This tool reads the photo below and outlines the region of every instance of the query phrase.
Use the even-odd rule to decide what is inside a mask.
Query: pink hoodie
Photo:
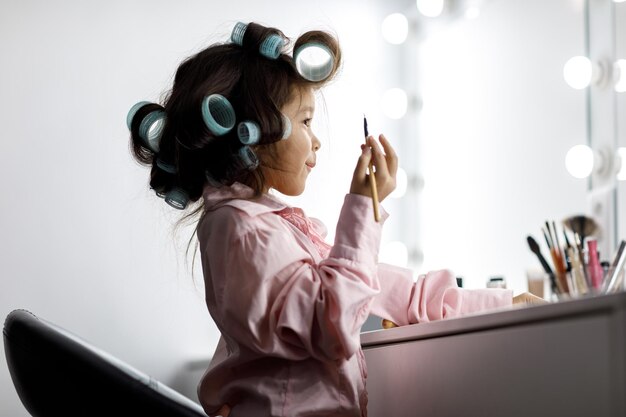
[[[198,388],[200,401],[208,414],[215,414],[224,403],[231,407],[231,416],[365,416],[367,400],[365,385],[366,369],[359,337],[360,328],[370,313],[386,318],[400,325],[437,320],[511,304],[513,294],[508,290],[465,290],[458,288],[453,274],[446,270],[427,273],[413,282],[411,270],[377,263],[382,223],[376,223],[371,214],[371,199],[359,195],[347,194],[338,222],[334,246],[324,243],[325,229],[321,222],[307,218],[300,209],[290,207],[270,194],[251,200],[253,192],[249,187],[236,183],[229,187],[214,188],[208,185],[203,195],[207,213],[200,223],[198,230],[206,288],[206,300],[209,311],[222,335],[212,361]]]

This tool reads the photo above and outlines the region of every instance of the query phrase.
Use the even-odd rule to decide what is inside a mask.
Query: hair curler
[[[294,52],[294,60],[298,73],[304,78],[310,81],[317,82],[322,81],[329,77],[332,72],[334,65],[334,58],[332,53],[328,47],[324,44],[319,42],[308,42],[298,47]]]
[[[283,125],[283,135],[281,139],[283,140],[287,139],[291,136],[292,130],[292,125],[290,119],[286,115],[282,114],[281,113]]]
[[[211,94],[203,99],[201,107],[203,120],[208,129],[216,136],[221,136],[227,133],[235,126],[236,118],[234,110],[230,102],[223,96],[219,94]]]
[[[164,198],[166,203],[171,206],[177,209],[181,210],[185,209],[189,201],[189,196],[185,190],[179,187],[174,187],[166,193]]]
[[[143,140],[145,147],[155,153],[159,153],[159,145],[163,131],[166,117],[165,111],[161,108],[153,111],[144,116],[139,125],[138,133],[139,137]],[[132,106],[127,115],[127,126],[132,132],[132,127],[133,121],[138,111],[145,106],[153,103],[143,101]]]
[[[176,170],[175,166],[164,161],[161,158],[157,158],[156,163],[157,167],[165,172],[166,172],[170,174],[176,174]]]
[[[256,155],[249,146],[244,146],[239,149],[238,154],[239,159],[241,162],[244,168],[251,171],[256,169],[259,165],[259,161]]]
[[[259,125],[255,121],[247,120],[239,123],[237,131],[239,140],[242,144],[247,145],[253,145],[259,142],[261,137],[261,133]]]
[[[278,59],[285,44],[285,39],[278,34],[274,33],[266,37],[261,44],[259,48],[260,53],[267,58],[272,59]],[[243,46],[243,39],[248,25],[242,22],[237,22],[231,34],[231,41],[239,46]]]

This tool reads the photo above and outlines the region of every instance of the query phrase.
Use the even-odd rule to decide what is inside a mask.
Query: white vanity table
[[[369,417],[395,416],[446,417],[472,416],[483,417],[548,416],[587,417],[626,416],[626,292],[547,305],[501,311],[486,314],[362,333],[361,340],[368,368]]]

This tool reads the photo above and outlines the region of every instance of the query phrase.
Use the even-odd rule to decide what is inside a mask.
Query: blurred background
[[[541,245],[541,228],[546,220],[560,222],[567,216],[584,213],[598,220],[601,258],[610,259],[618,241],[626,237],[626,173],[620,166],[626,139],[626,3],[609,0],[389,0],[233,1],[229,2],[144,0],[80,1],[0,0],[0,262],[0,316],[22,307],[65,328],[197,401],[195,387],[220,337],[205,308],[200,264],[184,254],[194,226],[173,227],[182,214],[166,205],[148,189],[148,171],[131,158],[125,121],[129,108],[140,100],[159,101],[168,90],[179,62],[214,42],[226,42],[236,21],[253,21],[278,28],[293,39],[306,30],[320,28],[337,33],[346,60],[340,78],[322,92],[314,125],[323,144],[304,196],[284,199],[327,223],[330,241],[362,142],[362,116],[367,115],[371,134],[385,133],[400,154],[399,189],[383,204],[391,216],[385,226],[380,260],[411,268],[417,275],[433,269],[451,268],[468,288],[483,288],[490,277],[501,276],[516,293],[527,291],[526,271],[540,266],[525,241],[530,233]],[[0,362],[0,416],[27,416],[14,390],[4,358]]]

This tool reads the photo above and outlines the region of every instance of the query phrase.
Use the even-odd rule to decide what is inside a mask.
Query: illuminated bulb
[[[444,7],[444,0],[416,0],[416,4],[419,12],[423,15],[427,17],[437,17],[441,15],[443,11]]]
[[[564,66],[563,71],[563,75],[568,85],[576,89],[584,89],[590,85],[592,78],[592,63],[587,57],[581,56],[576,56],[569,59]]]
[[[408,101],[407,95],[405,91],[399,88],[392,88],[384,92],[381,103],[384,114],[390,118],[395,119],[399,119],[403,117],[406,113],[407,109]]]
[[[615,62],[614,66],[614,70],[615,80],[614,88],[616,92],[626,92],[626,59],[620,59]]]
[[[574,178],[586,178],[592,173],[594,164],[594,154],[592,149],[586,145],[576,145],[567,152],[565,160],[566,169]]]
[[[401,44],[407,39],[409,26],[406,16],[400,13],[389,14],[383,21],[381,28],[383,38],[388,42],[392,44]]]
[[[406,172],[403,168],[398,168],[396,176],[396,188],[389,196],[393,198],[399,198],[403,197],[406,193],[408,181],[408,177]]]
[[[620,166],[620,168],[617,174],[617,179],[619,180],[626,181],[626,148],[622,147],[621,147],[617,149],[617,153],[620,161],[621,161]]]
[[[408,263],[408,250],[405,244],[399,241],[392,241],[382,246],[379,255],[379,261],[397,266],[406,267]]]

